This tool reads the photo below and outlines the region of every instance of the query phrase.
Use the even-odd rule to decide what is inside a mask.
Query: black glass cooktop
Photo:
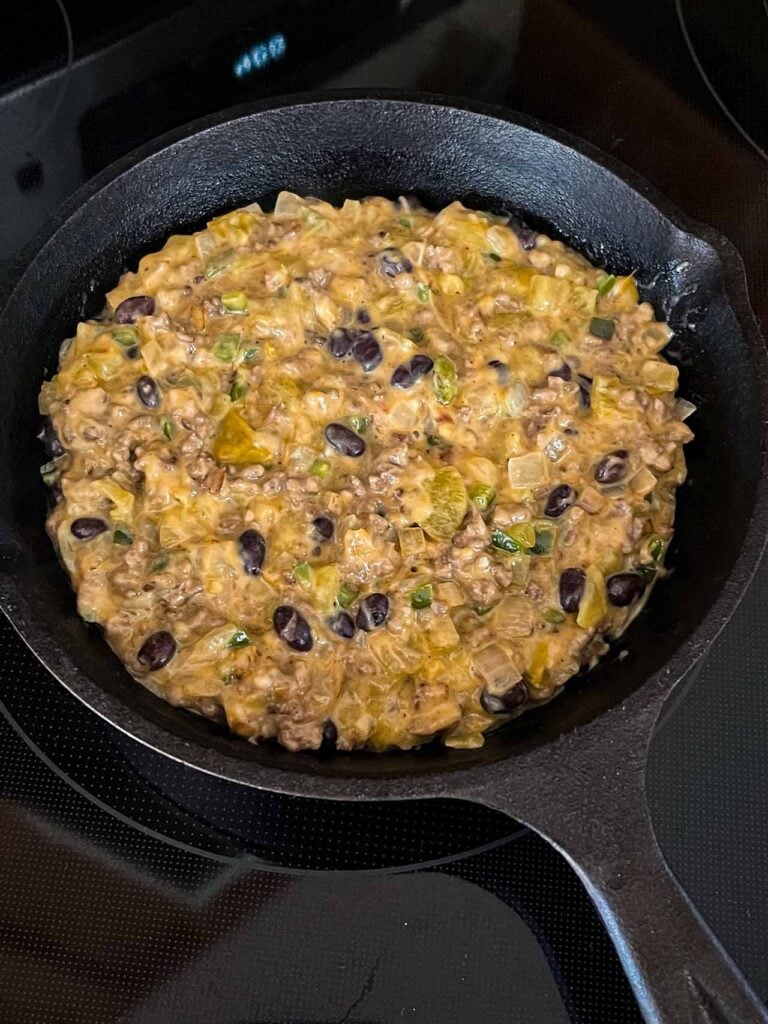
[[[636,1024],[641,1016],[599,921],[570,868],[540,838],[502,816],[463,802],[429,801],[380,806],[328,803],[262,794],[191,771],[142,747],[96,718],[47,675],[4,623],[0,623],[0,1023],[5,1024],[383,1024],[574,1024]],[[231,103],[301,88],[383,86],[462,94],[507,105],[572,130],[633,166],[692,217],[712,224],[737,243],[745,259],[755,310],[768,319],[768,6],[761,0],[727,5],[708,0],[640,0],[622,5],[601,0],[392,0],[388,2],[237,2],[142,4],[111,10],[95,25],[86,3],[19,3],[5,25],[13,53],[0,74],[1,268],[70,191],[116,156],[167,128]],[[765,568],[705,664],[665,711],[653,747],[648,784],[658,838],[676,874],[757,991],[768,1000],[768,814],[768,631],[763,626],[768,580]]]

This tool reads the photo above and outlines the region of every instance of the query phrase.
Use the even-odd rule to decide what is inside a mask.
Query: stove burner
[[[754,0],[734,6],[713,0],[675,0],[675,6],[681,30],[695,66],[720,109],[745,140],[764,160],[768,161],[768,121],[764,118],[768,96],[764,76],[765,61],[768,57],[768,0]]]
[[[487,849],[528,831],[508,818],[478,805],[448,800],[430,800],[375,804],[316,800],[269,793],[213,777],[180,764],[140,744],[102,722],[55,681],[15,639],[5,621],[0,622],[0,650],[7,650],[0,686],[0,696],[12,724],[32,748],[71,785],[115,815],[176,844],[219,857],[252,857],[266,866],[301,871],[352,870],[374,871],[439,864]]]

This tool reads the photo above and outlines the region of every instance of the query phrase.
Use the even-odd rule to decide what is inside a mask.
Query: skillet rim
[[[762,415],[762,467],[749,522],[738,556],[719,595],[689,637],[662,666],[621,703],[603,711],[590,722],[530,751],[510,752],[484,765],[433,767],[380,778],[313,773],[309,759],[302,758],[295,770],[269,767],[252,760],[237,760],[214,748],[194,744],[162,727],[108,692],[73,664],[48,631],[26,615],[15,579],[0,567],[0,607],[17,633],[47,671],[96,714],[130,738],[192,768],[238,783],[289,795],[331,799],[406,799],[476,794],[523,775],[523,765],[541,771],[543,759],[562,764],[575,740],[592,739],[611,724],[632,730],[632,717],[647,723],[645,742],[663,701],[680,678],[707,652],[740,602],[757,569],[768,538],[768,352],[750,301],[743,261],[736,247],[720,232],[687,216],[635,171],[585,140],[536,118],[505,108],[444,95],[381,89],[346,89],[283,95],[255,103],[245,103],[200,118],[172,130],[131,151],[88,180],[59,207],[16,258],[0,286],[0,319],[38,254],[54,242],[59,230],[106,186],[142,162],[174,144],[231,121],[289,107],[303,107],[337,102],[390,103],[443,108],[498,120],[544,136],[590,160],[639,194],[679,232],[704,242],[716,256],[723,293],[749,349],[755,383],[759,387]],[[651,714],[637,714],[648,704]]]

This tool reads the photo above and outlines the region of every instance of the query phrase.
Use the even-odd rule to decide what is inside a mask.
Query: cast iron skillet
[[[0,417],[0,604],[22,637],[58,679],[95,711],[135,738],[189,765],[241,783],[292,794],[350,800],[448,796],[482,802],[528,824],[561,851],[584,882],[615,944],[647,1022],[767,1022],[768,1016],[676,883],[655,842],[644,795],[644,765],[654,723],[665,698],[725,625],[756,568],[767,532],[765,463],[768,360],[747,297],[740,257],[726,241],[709,230],[689,223],[641,181],[591,147],[539,123],[501,111],[438,98],[347,93],[330,97],[295,97],[215,116],[165,137],[113,166],[81,190],[58,215],[8,289],[0,321],[3,398]],[[410,754],[316,756],[265,745],[255,747],[157,699],[130,679],[100,637],[77,617],[72,593],[44,532],[45,499],[38,473],[36,398],[42,379],[55,369],[58,345],[82,317],[95,314],[120,273],[174,232],[196,229],[215,213],[255,200],[268,203],[282,187],[334,201],[373,194],[415,193],[433,209],[457,197],[472,207],[516,212],[617,274],[636,271],[642,293],[678,332],[671,351],[681,366],[681,392],[697,403],[696,440],[689,450],[690,482],[680,491],[673,571],[625,637],[626,657],[610,656],[585,680],[574,682],[558,700],[493,735],[479,751],[450,751],[434,746]]]

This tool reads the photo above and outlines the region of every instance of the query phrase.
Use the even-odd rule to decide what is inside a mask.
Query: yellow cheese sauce
[[[198,234],[172,237],[110,291],[102,317],[82,323],[62,348],[59,371],[42,389],[40,402],[54,456],[43,472],[57,497],[47,527],[75,587],[80,615],[99,626],[133,676],[172,703],[220,720],[253,742],[273,737],[289,748],[413,747],[439,735],[448,747],[479,747],[486,730],[553,696],[580,667],[594,662],[640,607],[661,567],[673,526],[675,488],[685,479],[686,402],[676,399],[677,370],[660,355],[672,333],[638,297],[634,280],[597,269],[560,243],[501,218],[452,204],[435,215],[409,200],[347,200],[341,208],[283,192],[271,214],[254,205],[217,218]]]

